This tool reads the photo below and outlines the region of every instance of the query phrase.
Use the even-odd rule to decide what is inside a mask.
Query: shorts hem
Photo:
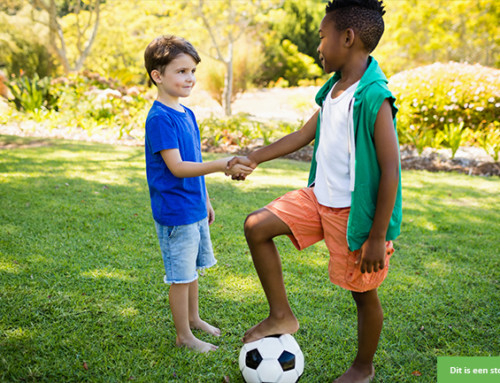
[[[217,260],[215,260],[215,262],[209,265],[205,266],[198,266],[197,265],[196,270],[201,270],[199,271],[204,270],[210,268],[216,265],[217,264]]]
[[[197,280],[198,278],[198,276],[197,276],[191,280],[181,281],[168,281],[166,275],[164,275],[163,280],[164,283],[168,285],[177,284],[188,284],[193,282]]]
[[[300,251],[304,249],[309,246],[305,246],[300,242],[299,241],[294,234],[295,230],[296,230],[295,225],[295,223],[292,219],[288,220],[288,218],[285,214],[281,215],[281,213],[279,210],[275,209],[271,206],[265,206],[264,208],[273,214],[286,224],[289,228],[292,233],[287,235],[296,249]]]
[[[188,284],[193,282],[200,278],[198,274],[194,279],[183,281],[168,281],[166,275],[164,275],[163,280],[164,283],[169,285],[176,284]],[[215,260],[215,261],[213,264],[206,266],[197,267],[196,269],[197,271],[201,271],[212,267],[216,265],[217,264],[217,260]]]

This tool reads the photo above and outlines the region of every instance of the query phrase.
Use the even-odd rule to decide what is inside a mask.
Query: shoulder
[[[393,97],[391,92],[386,83],[382,81],[376,81],[378,82],[374,82],[367,86],[365,92],[366,92],[365,97],[369,100],[375,97],[375,98],[382,97],[384,98]]]
[[[365,103],[369,110],[371,110],[376,113],[377,113],[380,108],[385,100],[387,99],[395,111],[397,109],[395,106],[395,98],[385,82],[379,81],[368,85],[363,93],[362,99],[363,103]]]
[[[196,124],[196,118],[194,112],[189,108],[183,105],[182,106],[184,107],[186,115],[188,115],[193,123]]]

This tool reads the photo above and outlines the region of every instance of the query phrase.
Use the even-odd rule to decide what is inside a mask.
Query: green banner
[[[500,356],[494,357],[437,357],[437,383],[496,383],[500,382]]]

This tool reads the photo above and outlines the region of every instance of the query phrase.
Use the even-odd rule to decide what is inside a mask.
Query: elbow
[[[185,176],[184,172],[182,171],[181,167],[177,166],[171,166],[173,167],[169,167],[170,172],[176,177],[179,178],[184,178]]]
[[[394,182],[399,183],[400,175],[400,171],[399,162],[395,162],[390,164],[389,164],[381,168],[381,177]]]

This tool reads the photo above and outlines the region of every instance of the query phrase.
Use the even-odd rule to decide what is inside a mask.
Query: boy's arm
[[[386,234],[395,204],[399,180],[399,158],[398,143],[394,128],[392,110],[389,101],[386,99],[383,103],[377,115],[374,130],[374,139],[378,162],[381,172],[375,213],[373,223],[368,238],[362,246],[358,260],[361,264],[361,272],[377,272],[385,267],[385,252]]]
[[[229,169],[236,164],[243,164],[252,168],[254,168],[259,164],[285,155],[294,152],[308,144],[315,138],[318,115],[319,115],[319,108],[308,121],[304,125],[301,129],[291,133],[271,144],[252,152],[245,157],[234,157],[228,164],[228,169]]]
[[[254,170],[247,166],[239,164],[229,170],[225,167],[231,158],[227,158],[206,162],[200,162],[183,161],[178,149],[167,149],[160,151],[160,153],[165,163],[174,176],[180,178],[195,177],[217,172],[224,172],[229,175],[238,174],[243,174],[248,175]]]

